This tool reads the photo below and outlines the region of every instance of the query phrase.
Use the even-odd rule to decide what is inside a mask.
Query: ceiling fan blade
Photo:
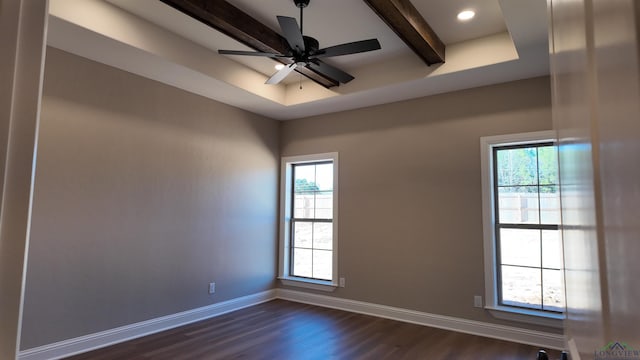
[[[273,58],[286,57],[285,55],[262,52],[247,51],[225,50],[218,50],[219,55],[220,54],[227,55],[233,55],[254,56],[261,56]]]
[[[285,66],[269,78],[265,83],[266,84],[277,84],[280,82],[290,73],[297,67],[297,63],[293,63]]]
[[[308,67],[331,79],[334,79],[344,84],[354,79],[353,76],[339,69],[325,63],[319,60],[315,60],[308,63]]]
[[[305,47],[303,36],[297,22],[295,18],[282,16],[277,16],[277,18],[284,36],[292,50],[299,53],[304,53]]]
[[[368,39],[370,40],[365,40],[342,44],[321,49],[315,54],[310,57],[312,58],[317,58],[337,56],[346,55],[370,51],[381,49],[381,45],[377,39]]]

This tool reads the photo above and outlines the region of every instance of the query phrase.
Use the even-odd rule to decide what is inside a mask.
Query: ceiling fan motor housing
[[[303,8],[307,7],[310,1],[311,0],[294,0],[295,5],[299,8]]]
[[[315,38],[308,36],[303,36],[304,43],[305,47],[305,51],[308,55],[312,55],[316,53],[319,49],[319,42]]]

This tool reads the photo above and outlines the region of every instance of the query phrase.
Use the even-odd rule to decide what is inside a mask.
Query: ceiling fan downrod
[[[309,5],[310,1],[311,0],[293,0],[295,5],[300,9],[300,32],[303,33],[303,9]]]

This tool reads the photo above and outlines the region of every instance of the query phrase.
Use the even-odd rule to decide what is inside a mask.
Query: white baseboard
[[[560,350],[564,348],[564,335],[548,333],[464,319],[416,311],[388,306],[297,291],[284,289],[276,289],[276,298],[331,308],[369,315],[443,329],[475,335],[537,346],[543,348]]]
[[[191,310],[141,322],[120,327],[80,337],[21,351],[18,356],[18,360],[46,360],[57,359],[89,351],[110,345],[195,322],[213,317],[275,299],[276,290],[272,289],[263,292],[242,297]]]

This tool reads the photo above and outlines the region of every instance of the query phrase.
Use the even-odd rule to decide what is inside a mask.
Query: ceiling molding
[[[409,0],[364,0],[378,15],[427,65],[442,63],[445,61],[445,45],[418,11]]]
[[[285,54],[288,50],[286,39],[273,30],[224,0],[160,0],[160,1],[185,14],[223,33],[241,43],[258,51]],[[306,67],[299,67],[295,70],[319,84],[327,88],[340,85],[337,80],[328,78]],[[293,61],[285,57],[277,60],[289,65]]]

